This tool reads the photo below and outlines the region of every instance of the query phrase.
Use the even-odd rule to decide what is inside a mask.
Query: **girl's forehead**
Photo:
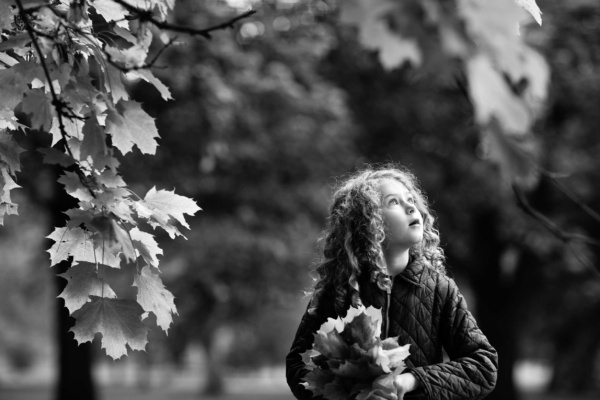
[[[404,195],[412,193],[406,185],[396,179],[390,178],[384,178],[379,182],[379,186],[382,196],[384,197],[390,194],[396,194],[400,195],[404,194]]]

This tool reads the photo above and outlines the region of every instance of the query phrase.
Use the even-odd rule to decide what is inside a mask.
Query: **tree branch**
[[[249,10],[229,20],[211,27],[202,29],[191,28],[177,25],[158,20],[152,16],[152,11],[140,9],[129,4],[123,0],[111,0],[120,5],[143,22],[148,22],[161,29],[176,32],[187,34],[194,36],[201,36],[207,39],[211,39],[211,32],[229,28],[233,28],[235,23],[256,13],[256,10]]]
[[[21,0],[15,0],[17,6],[20,14],[24,22],[26,30],[32,41],[32,44],[38,56],[48,84],[52,98],[52,104],[56,111],[59,123],[59,129],[64,142],[65,147],[69,155],[75,160],[75,158],[68,144],[66,129],[62,118],[66,115],[74,114],[66,102],[59,97],[54,88],[48,67],[45,61],[45,59],[37,40],[36,34],[27,16]],[[89,186],[87,182],[88,179],[77,164],[76,172],[80,179],[80,180],[94,198],[96,197],[94,192]],[[66,109],[71,114],[65,114]]]
[[[565,232],[556,224],[540,212],[533,208],[525,196],[521,188],[514,184],[513,183],[512,188],[516,196],[517,203],[524,212],[532,217],[547,230],[564,243],[569,246],[575,254],[576,258],[585,266],[592,269],[594,273],[600,277],[600,272],[597,267],[575,249],[572,249],[572,244],[578,242],[593,246],[600,247],[600,241],[584,235]]]
[[[600,223],[600,214],[591,208],[580,199],[573,191],[568,188],[562,183],[557,180],[555,176],[550,173],[543,171],[543,175],[549,179],[557,188],[560,191],[565,195],[580,208],[588,215],[596,221]]]

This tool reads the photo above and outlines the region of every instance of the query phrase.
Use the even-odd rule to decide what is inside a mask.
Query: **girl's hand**
[[[394,380],[394,386],[397,392],[397,396],[398,400],[402,400],[405,394],[418,388],[420,382],[416,378],[412,373],[404,373],[397,376]]]

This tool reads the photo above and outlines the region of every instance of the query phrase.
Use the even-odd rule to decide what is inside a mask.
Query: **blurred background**
[[[600,397],[600,248],[565,243],[520,209],[512,192],[503,185],[496,167],[484,158],[470,103],[459,85],[438,82],[432,74],[406,67],[386,72],[375,55],[358,44],[355,30],[339,25],[335,0],[232,0],[178,1],[174,21],[186,26],[207,27],[254,6],[258,14],[237,24],[235,29],[216,32],[211,40],[191,39],[165,52],[155,72],[172,91],[175,101],[164,102],[157,91],[143,82],[130,82],[134,96],[155,119],[161,136],[157,156],[130,155],[122,160],[121,171],[135,193],[142,196],[153,186],[194,198],[203,210],[191,219],[187,239],[170,240],[161,230],[154,233],[164,251],[160,266],[166,286],[174,293],[179,314],[166,336],[159,328],[151,331],[146,353],[134,352],[115,363],[100,350],[98,340],[79,346],[67,332],[72,323],[58,295],[66,283],[49,264],[47,236],[54,226],[62,225],[69,200],[56,185],[56,171],[41,163],[35,151],[23,153],[18,192],[19,216],[8,217],[0,231],[0,399],[64,400],[125,399],[293,399],[285,381],[284,360],[308,300],[303,291],[311,286],[310,271],[336,179],[368,163],[397,162],[415,171],[436,212],[449,273],[458,283],[480,325],[501,356],[498,386],[489,399],[596,399]],[[566,231],[599,238],[600,218],[581,204],[600,211],[600,112],[600,2],[537,0],[544,13],[544,26],[527,33],[551,66],[552,76],[547,111],[535,128],[541,167],[560,174],[542,177],[528,197],[531,205]]]

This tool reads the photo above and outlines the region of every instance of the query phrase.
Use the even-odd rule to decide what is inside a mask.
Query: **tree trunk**
[[[57,328],[59,372],[58,380],[54,398],[57,400],[96,400],[95,386],[93,380],[91,371],[92,359],[92,352],[91,343],[85,343],[78,346],[77,342],[73,339],[73,334],[68,332],[70,328],[74,325],[75,320],[69,316],[68,310],[64,305],[63,299],[56,299],[56,309],[58,321]],[[67,282],[64,278],[55,277],[55,284],[59,294],[64,288]],[[67,262],[63,262],[53,268],[57,274],[65,272],[71,264]]]
[[[479,215],[473,233],[473,243],[477,243],[478,250],[473,252],[472,279],[472,288],[476,297],[477,314],[476,316],[478,324],[492,345],[497,350],[499,357],[498,379],[495,389],[486,399],[493,400],[518,400],[519,396],[513,378],[514,365],[517,357],[517,339],[514,312],[514,294],[511,288],[511,281],[502,277],[501,257],[505,249],[505,244],[498,238],[496,227],[499,226],[498,217],[495,211],[491,210]]]
[[[556,336],[555,345],[557,350],[553,364],[554,372],[549,390],[553,392],[585,394],[598,390],[597,366],[600,344],[600,321],[597,317],[600,312],[600,302],[595,307],[591,307],[588,312],[573,316],[568,322],[563,325],[562,329]]]

